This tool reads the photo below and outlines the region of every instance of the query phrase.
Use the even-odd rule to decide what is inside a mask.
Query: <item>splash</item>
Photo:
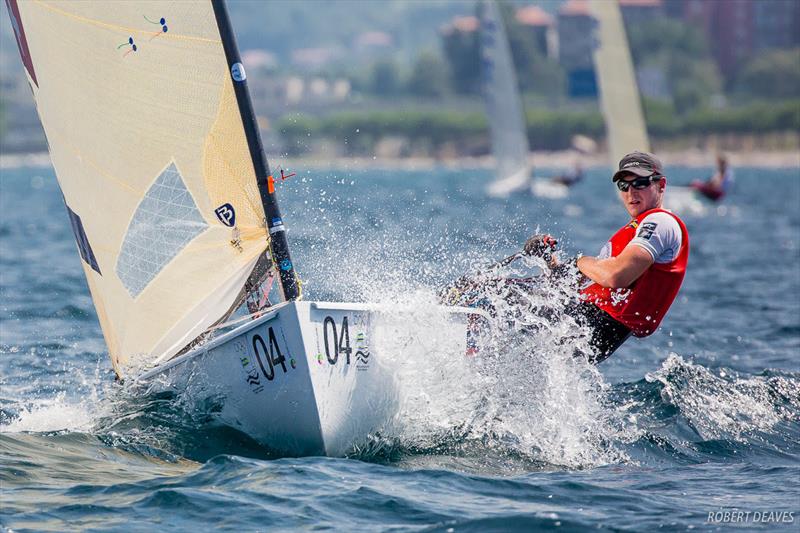
[[[0,433],[67,434],[80,433],[92,435],[112,447],[172,461],[179,459],[169,451],[178,448],[181,440],[175,437],[186,424],[181,424],[184,418],[189,418],[193,431],[200,428],[199,419],[206,415],[202,412],[188,412],[195,416],[191,419],[181,398],[164,398],[109,380],[109,372],[100,359],[92,372],[84,372],[78,368],[72,368],[72,378],[63,390],[51,394],[26,397],[8,405],[0,414]]]
[[[66,399],[65,393],[60,393],[55,398],[36,400],[27,406],[23,406],[17,414],[13,416],[8,424],[0,425],[0,432],[7,433],[34,432],[85,431],[92,427],[95,416],[93,412],[93,404],[82,401],[74,402]]]
[[[404,455],[506,456],[519,458],[526,463],[584,468],[627,460],[617,443],[630,439],[630,430],[607,397],[608,387],[596,369],[573,355],[588,350],[588,333],[562,312],[575,288],[552,281],[540,284],[532,291],[500,286],[489,296],[495,313],[490,322],[491,336],[479,355],[471,358],[449,350],[464,332],[448,326],[447,313],[441,310],[436,294],[444,284],[487,263],[486,257],[504,257],[512,242],[483,240],[483,232],[451,232],[445,227],[407,225],[408,216],[375,210],[369,198],[357,203],[321,193],[306,212],[316,213],[317,227],[330,228],[368,223],[369,231],[341,234],[332,229],[329,240],[307,235],[312,258],[302,269],[316,284],[308,283],[308,297],[379,303],[387,324],[401,325],[383,339],[382,353],[389,354],[399,394],[397,415],[358,456],[364,458],[397,453]],[[491,272],[481,283],[509,277],[523,277],[546,270],[543,261],[531,258]]]
[[[413,332],[426,331],[424,338],[413,350],[403,345],[404,358],[392,358],[394,373],[400,393],[398,415],[382,433],[384,446],[387,439],[408,453],[513,456],[531,463],[581,468],[625,461],[628,457],[616,443],[633,439],[622,418],[606,397],[608,387],[598,370],[574,354],[587,352],[589,333],[563,312],[572,290],[567,281],[543,279],[535,292],[505,285],[489,293],[494,315],[487,318],[492,333],[478,355],[472,358],[442,348],[453,345],[451,335],[463,335],[463,330],[447,326],[447,314],[438,303],[432,291],[419,290],[405,295],[403,307],[385,300],[387,321],[395,324],[403,308],[414,308],[414,324],[406,324],[407,336],[394,332],[394,338],[414,338]],[[495,272],[499,278],[520,274],[520,267]],[[531,258],[521,269],[540,268],[544,265]],[[395,353],[390,346],[383,344],[384,353]]]
[[[100,399],[105,396],[104,385],[100,377],[100,367],[98,363],[92,375],[85,375],[80,371],[76,371],[75,390],[78,394],[69,395],[62,390],[51,397],[36,397],[19,401],[3,411],[10,413],[0,424],[0,432],[7,433],[33,432],[37,433],[54,432],[79,432],[90,431],[96,421],[109,407]]]

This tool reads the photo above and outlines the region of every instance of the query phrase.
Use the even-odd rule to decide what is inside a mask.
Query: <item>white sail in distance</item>
[[[632,59],[618,0],[593,0],[588,2],[592,14],[598,22],[597,33],[598,43],[594,50],[594,62],[599,86],[601,106],[606,125],[609,154],[614,166],[626,154],[636,150],[650,152],[650,146]]]
[[[229,70],[211,0],[152,0],[82,1],[6,0],[23,62],[49,146],[52,163],[61,188],[87,280],[115,371],[119,374],[172,357],[222,317],[239,298],[245,282],[268,245],[264,211],[231,76],[245,76],[242,65]]]
[[[527,159],[528,153],[528,143],[525,124],[525,117],[509,44],[499,8],[496,2],[489,0],[479,5],[481,68],[486,113],[490,128],[492,152],[496,162],[496,179],[490,188],[490,193],[504,194],[527,185],[530,171]]]

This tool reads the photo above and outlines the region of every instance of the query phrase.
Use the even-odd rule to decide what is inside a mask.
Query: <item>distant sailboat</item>
[[[287,454],[344,454],[396,415],[397,384],[386,362],[404,356],[404,349],[431,349],[436,338],[446,353],[465,354],[468,315],[477,311],[450,307],[437,309],[443,320],[405,321],[367,304],[302,301],[271,173],[264,152],[226,5],[222,0],[149,0],[102,2],[6,1],[21,56],[35,100],[95,308],[117,376],[143,384],[213,396],[220,420],[271,448]],[[259,286],[274,278],[280,302],[270,306]],[[381,330],[408,331],[398,346]],[[230,315],[251,299],[247,314],[229,323]]]
[[[609,157],[614,169],[625,154],[636,151],[651,152],[638,85],[623,19],[618,0],[588,1],[592,13],[598,23],[597,30],[598,43],[594,50],[594,61],[599,85],[601,106],[606,126]],[[676,211],[698,213],[705,209],[690,188],[668,185],[664,204]]]
[[[496,197],[505,197],[515,192],[527,189],[530,182],[531,165],[527,162],[529,149],[523,110],[509,44],[499,8],[496,2],[490,0],[479,3],[481,69],[485,106],[490,129],[492,151],[495,161],[495,171],[496,179],[488,185],[487,191],[489,195]]]
[[[614,167],[625,154],[635,151],[650,152],[650,145],[642,108],[641,100],[623,20],[618,0],[588,1],[592,13],[598,23],[597,30],[598,43],[594,50],[594,63],[599,85],[601,107],[606,125],[609,156]]]

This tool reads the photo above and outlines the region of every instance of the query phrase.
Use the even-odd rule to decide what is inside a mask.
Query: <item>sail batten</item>
[[[116,372],[120,375],[170,358],[224,317],[241,298],[242,291],[269,243],[262,200],[246,133],[212,0],[121,0],[113,2],[72,1],[60,3],[6,0],[42,125],[49,142],[52,161],[69,215],[63,223],[71,223],[89,287]]]

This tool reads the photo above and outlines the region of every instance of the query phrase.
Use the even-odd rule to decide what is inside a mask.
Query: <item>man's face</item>
[[[619,191],[620,198],[631,217],[635,218],[639,215],[644,212],[661,206],[667,178],[663,177],[660,180],[651,182],[648,186],[642,189],[637,189],[632,186],[628,186],[627,191]],[[633,174],[623,175],[620,181],[632,182],[637,179],[642,179]]]

